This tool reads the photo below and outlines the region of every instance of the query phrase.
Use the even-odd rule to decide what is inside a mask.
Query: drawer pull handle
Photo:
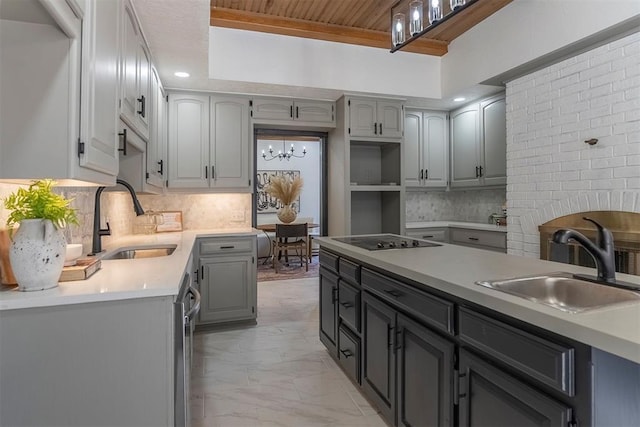
[[[475,241],[479,241],[479,238],[473,237],[468,237],[468,240]]]
[[[343,354],[345,358],[349,358],[349,357],[353,356],[353,352],[351,350],[347,349],[343,350],[341,348],[340,353],[342,353]]]
[[[221,246],[220,249],[232,249],[236,247],[233,245],[229,246]]]
[[[422,236],[422,238],[434,238],[434,235],[424,235],[426,236]]]
[[[402,293],[396,290],[384,290],[384,292],[396,298],[402,296]]]
[[[350,308],[354,306],[355,305],[350,302],[344,302],[340,303],[343,307],[348,308]]]

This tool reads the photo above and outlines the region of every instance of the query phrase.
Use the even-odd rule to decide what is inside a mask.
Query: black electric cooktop
[[[339,237],[333,238],[334,240],[368,250],[404,249],[423,247],[431,247],[442,246],[439,244],[433,243],[406,237],[389,234],[381,234],[379,235],[356,236],[348,237]]]

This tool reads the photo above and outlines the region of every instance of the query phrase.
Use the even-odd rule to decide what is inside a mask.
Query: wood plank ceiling
[[[389,49],[391,48],[390,29],[391,9],[399,0],[211,0],[210,17],[210,25],[214,26],[271,33]],[[404,51],[441,56],[447,53],[447,46],[455,38],[512,1],[513,0],[478,0],[463,13],[459,14],[403,48]],[[444,0],[443,14],[449,13],[448,1]],[[424,4],[428,4],[429,0],[423,0]],[[401,0],[408,4],[409,0]]]

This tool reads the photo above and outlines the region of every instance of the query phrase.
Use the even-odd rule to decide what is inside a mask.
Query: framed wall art
[[[257,191],[257,198],[256,205],[258,214],[265,213],[276,213],[282,206],[281,202],[277,199],[271,196],[265,191],[265,187],[270,181],[271,177],[276,176],[285,176],[291,179],[300,176],[300,170],[258,170],[256,175]],[[300,210],[300,197],[293,204],[293,206],[298,213]]]

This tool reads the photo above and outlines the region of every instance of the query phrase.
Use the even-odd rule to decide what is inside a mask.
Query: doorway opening
[[[297,215],[295,222],[307,222],[315,226],[309,231],[311,235],[321,236],[326,235],[327,225],[327,191],[326,184],[327,166],[326,153],[328,134],[324,132],[297,130],[254,128],[254,165],[256,173],[254,181],[254,195],[252,203],[252,226],[257,227],[278,223],[277,212],[280,206],[278,200],[268,195],[264,188],[271,176],[282,175],[291,177],[300,176],[304,182],[300,196],[295,204]],[[258,238],[258,257],[261,263],[271,257],[271,240],[273,236],[266,232]]]

